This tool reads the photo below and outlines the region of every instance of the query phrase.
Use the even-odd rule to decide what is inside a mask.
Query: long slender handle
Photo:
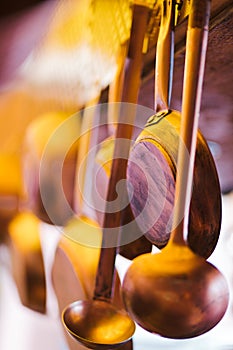
[[[126,178],[126,174],[127,160],[130,146],[130,142],[122,142],[122,139],[130,140],[132,136],[134,115],[130,113],[131,120],[127,119],[127,124],[123,124],[120,120],[117,127],[115,146],[110,178],[108,188],[106,209],[103,228],[103,239],[96,279],[96,285],[94,293],[94,298],[109,300],[112,295],[115,267],[115,261],[119,232],[121,215],[120,208],[121,205],[120,200],[118,209],[111,213],[111,208],[112,203],[117,197],[121,199],[123,197],[122,193],[116,193],[116,186],[121,180]],[[131,31],[131,41],[129,51],[129,62],[125,77],[123,97],[124,102],[136,102],[140,83],[140,77],[142,57],[142,50],[144,37],[147,26],[147,22],[149,11],[148,7],[142,6],[134,5],[133,14],[133,21]]]
[[[125,65],[127,60],[128,42],[125,42],[125,43],[121,45],[117,64],[117,71],[113,81],[112,82],[109,87],[108,102],[109,103],[108,108],[108,123],[111,127],[112,124],[116,125],[118,121],[119,111],[119,106],[117,102],[121,102],[122,98],[122,93],[124,84],[125,72]]]
[[[168,108],[170,104],[172,85],[173,72],[174,50],[174,36],[175,14],[175,0],[164,0],[161,5],[162,6],[161,17],[161,21],[156,51],[155,79],[155,110],[158,111]]]
[[[77,172],[75,183],[75,207],[76,211],[82,213],[85,211],[84,208],[85,207],[83,198],[85,197],[85,180],[87,177],[86,173],[88,161],[87,157],[89,149],[90,149],[91,137],[96,108],[95,110],[95,106],[99,103],[100,96],[98,95],[86,104],[83,114],[82,121],[81,130],[79,140],[79,147],[77,163],[76,168],[77,169],[76,174]]]
[[[184,232],[187,232],[187,223],[189,211],[193,179],[193,173],[196,145],[198,125],[200,110],[203,80],[208,38],[208,27],[210,12],[210,0],[191,0],[191,12],[189,16],[186,49],[186,53],[184,79],[183,90],[182,108],[181,129],[180,142],[178,154],[176,187],[175,200],[174,229],[172,233],[171,240],[179,244],[185,244]]]

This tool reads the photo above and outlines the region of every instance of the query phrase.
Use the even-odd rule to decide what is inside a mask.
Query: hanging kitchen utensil
[[[138,94],[137,89],[133,89],[135,83],[130,81],[124,85],[131,88],[125,88],[123,92],[122,91],[124,86],[123,81],[128,79],[127,74],[132,75],[127,68],[127,61],[124,57],[124,48],[123,46],[119,61],[119,66],[117,79],[110,85],[108,109],[108,122],[110,125],[110,130],[114,132],[114,126],[117,122],[120,107],[120,103],[116,103],[123,101],[136,104],[138,99]],[[150,252],[152,248],[152,244],[143,234],[134,219],[130,204],[124,208],[122,215],[122,236],[123,238],[120,244],[119,253],[126,258],[132,259],[141,254]],[[107,189],[110,173],[114,147],[114,135],[103,141],[98,152],[95,159],[96,163],[95,169],[96,175],[96,187],[97,191],[94,191],[94,200],[96,204],[98,221],[103,222],[104,211],[101,207],[99,199],[106,198]],[[154,3],[150,8],[150,15],[147,24],[147,29],[146,36],[150,35],[149,30],[149,23],[153,16],[158,16],[159,12],[159,7],[157,3]],[[129,47],[129,58],[134,49],[131,43]],[[133,63],[140,68],[142,56],[140,61]],[[150,1],[146,1],[148,7]],[[142,80],[138,75],[137,79]],[[145,36],[144,44],[146,40]]]
[[[22,159],[24,180],[28,202],[27,205],[41,220],[50,224],[62,226],[73,215],[73,200],[75,167],[77,156],[77,139],[80,132],[80,115],[71,115],[67,112],[55,111],[42,114],[30,123],[26,129],[24,143]]]
[[[94,186],[92,192],[92,196],[95,208],[97,219],[101,226],[103,225],[105,210],[105,202],[111,170],[111,161],[114,149],[114,134],[116,133],[116,129],[120,107],[121,100],[125,74],[125,70],[129,44],[128,41],[121,45],[117,61],[117,70],[114,79],[110,85],[108,93],[108,103],[106,107],[105,117],[106,123],[100,126],[99,129],[103,126],[107,129],[106,138],[101,142],[95,155],[94,164]],[[110,160],[106,158],[106,154],[110,154]],[[100,204],[100,199],[102,200]]]
[[[24,202],[24,192],[20,159],[19,155],[15,154],[7,153],[0,153],[0,167],[1,171],[0,180],[0,244],[4,242],[7,238],[8,228],[9,223],[20,210],[20,203]]]
[[[179,112],[169,108],[170,102],[172,80],[174,41],[175,1],[163,1],[162,16],[157,47],[155,83],[155,108],[157,113],[150,118],[135,143],[130,154],[127,177],[133,188],[133,193],[131,201],[131,208],[139,227],[145,234],[146,238],[159,248],[163,248],[169,240],[172,223],[172,214],[174,201],[178,147],[181,124],[181,116]],[[188,244],[193,251],[206,258],[210,256],[216,246],[220,232],[221,220],[221,191],[218,176],[213,158],[203,135],[198,131],[193,187],[189,223]]]
[[[42,313],[46,313],[46,291],[45,270],[40,239],[40,221],[34,214],[25,210],[18,213],[11,221],[8,226],[8,238],[7,243],[11,259],[11,272],[22,304],[34,311]]]
[[[136,258],[127,271],[122,285],[123,297],[126,308],[133,319],[146,330],[170,338],[188,338],[197,336],[206,332],[215,326],[222,318],[227,308],[229,297],[228,287],[224,276],[211,264],[202,257],[193,253],[186,243],[188,217],[192,187],[194,163],[203,78],[208,34],[208,25],[210,9],[210,1],[192,0],[188,25],[182,107],[181,133],[178,156],[176,189],[175,196],[175,210],[172,231],[168,245],[160,252],[156,254],[146,254]]]
[[[121,213],[122,207],[126,193],[123,181],[126,177],[127,160],[130,147],[130,143],[133,127],[134,113],[127,114],[127,105],[123,104],[120,113],[119,122],[117,126],[115,145],[110,179],[109,183],[103,229],[103,236],[99,264],[96,277],[96,283],[93,300],[89,300],[77,301],[66,308],[63,313],[63,318],[64,324],[70,334],[81,343],[88,347],[93,348],[106,349],[118,347],[128,342],[132,338],[135,328],[134,322],[128,316],[124,310],[118,310],[111,302],[114,285],[115,265],[115,258],[119,241],[119,235],[121,220]],[[129,62],[128,73],[125,79],[124,87],[127,91],[127,102],[130,102],[138,92],[140,80],[140,70],[141,66],[138,66],[142,52],[142,48],[149,10],[147,6],[134,5],[133,10],[132,34],[134,34],[134,54]],[[127,115],[127,125],[124,116]],[[112,205],[117,202],[115,209]],[[116,188],[121,183],[121,187]]]
[[[100,250],[102,235],[102,230],[99,224],[91,216],[92,212],[90,211],[91,199],[88,192],[91,187],[91,171],[90,167],[93,163],[92,158],[93,154],[90,151],[93,142],[95,144],[96,125],[95,120],[99,111],[96,104],[98,100],[93,100],[88,105],[83,112],[81,131],[78,144],[80,152],[78,153],[76,186],[75,187],[75,207],[77,214],[67,222],[63,229],[64,236],[59,243],[58,250],[62,251],[63,263],[68,260],[72,271],[72,264],[75,271],[78,265],[79,269],[76,278],[82,288],[84,296],[85,300],[92,297],[93,290],[93,286],[97,268]],[[113,309],[118,307],[119,299],[119,278],[116,282],[116,294],[113,300],[114,305]],[[66,295],[72,295],[76,293],[72,292],[72,287],[74,280],[70,280],[71,285]],[[59,290],[58,297],[60,302],[62,302],[62,295]],[[129,346],[132,342],[129,339],[129,344],[125,344],[122,348]],[[72,258],[72,248],[75,255]],[[77,292],[80,299],[80,289]],[[68,304],[62,305],[62,310]],[[61,281],[54,281],[55,285]],[[55,264],[58,263],[56,258]],[[58,268],[57,264],[54,268]],[[56,274],[52,278],[56,278]],[[120,304],[122,308],[122,300]],[[75,299],[68,300],[69,302]],[[72,339],[67,342],[72,342]],[[60,268],[63,270],[63,266]]]
[[[85,205],[88,205],[88,203],[85,203],[86,192],[87,180],[88,178],[87,173],[88,163],[91,161],[89,152],[91,147],[91,143],[94,135],[94,128],[97,109],[97,105],[100,99],[100,95],[98,95],[87,104],[83,112],[81,130],[78,142],[79,146],[79,150],[78,154],[76,170],[75,188],[74,192],[76,212],[83,214],[85,211]]]

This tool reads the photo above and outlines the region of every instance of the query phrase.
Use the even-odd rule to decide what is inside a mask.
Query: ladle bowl
[[[75,302],[67,307],[64,311],[62,317],[65,326],[69,333],[77,340],[85,346],[92,349],[112,349],[121,346],[132,338],[132,336],[135,330],[135,324],[130,318],[124,310],[120,310],[110,303],[106,303],[106,301],[96,300],[84,300]]]
[[[148,331],[168,338],[181,339],[194,337],[202,334],[213,328],[222,318],[227,308],[229,296],[227,283],[223,275],[211,264],[204,259],[195,254],[187,247],[172,244],[166,247],[160,252],[156,254],[145,254],[137,257],[129,268],[124,278],[122,287],[123,299],[130,316],[142,327]]]

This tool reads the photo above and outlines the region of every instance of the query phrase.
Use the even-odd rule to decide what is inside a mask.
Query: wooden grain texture
[[[211,9],[210,28],[207,52],[203,91],[200,119],[200,129],[207,140],[213,142],[217,143],[216,148],[212,149],[220,182],[221,190],[224,193],[233,190],[233,159],[232,155],[233,151],[233,107],[232,103],[233,97],[233,63],[232,59],[233,53],[233,9],[232,2],[228,0],[224,1],[218,1],[216,0],[211,2]],[[181,110],[181,99],[185,52],[185,42],[187,23],[187,19],[185,19],[175,28],[175,58],[173,88],[172,93],[171,108]],[[144,63],[142,84],[139,97],[139,104],[153,108],[154,80],[154,65],[155,49],[153,46],[144,58]]]
[[[131,152],[128,170],[128,178],[134,189],[134,193],[130,204],[139,226],[149,240],[160,248],[167,244],[170,234],[174,199],[176,170],[180,125],[180,118],[179,113],[174,112],[161,119],[156,123],[151,117],[151,122],[137,140]],[[201,133],[198,133],[198,138],[194,172],[194,180],[189,221],[189,230],[188,241],[190,246],[193,251],[206,258],[212,253],[217,243],[220,231],[221,223],[221,201],[219,181],[212,155]]]

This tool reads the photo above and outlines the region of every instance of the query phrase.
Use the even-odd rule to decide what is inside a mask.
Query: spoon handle
[[[161,20],[158,39],[156,50],[155,80],[155,108],[156,112],[168,108],[170,104],[172,85],[173,72],[174,50],[174,36],[175,14],[175,0],[164,0],[160,6],[162,7]]]
[[[96,281],[94,295],[94,299],[100,299],[109,300],[112,296],[113,284],[115,272],[115,260],[119,236],[122,204],[121,201],[125,195],[125,183],[126,175],[127,162],[130,146],[130,142],[132,134],[135,116],[132,112],[132,105],[128,115],[124,107],[124,115],[127,115],[127,123],[121,120],[123,116],[120,111],[119,122],[117,126],[115,146],[110,178],[109,181],[105,214],[103,228],[103,237],[98,268],[96,276]],[[123,102],[136,103],[140,84],[140,77],[142,62],[142,51],[144,36],[146,31],[149,8],[146,6],[134,5],[133,12],[133,20],[132,24],[129,48],[129,62],[127,68],[123,89]],[[117,196],[119,200],[116,208],[112,211],[112,202],[116,200]],[[123,185],[117,194],[116,186],[120,181]],[[129,142],[122,142],[123,140]]]
[[[186,46],[186,52],[183,89],[182,106],[181,129],[180,141],[178,154],[176,187],[173,229],[170,241],[180,244],[185,244],[185,240],[184,233],[187,232],[187,223],[191,196],[193,177],[193,173],[198,125],[200,109],[204,71],[208,38],[208,27],[210,12],[210,0],[191,0],[191,11],[189,16]]]

